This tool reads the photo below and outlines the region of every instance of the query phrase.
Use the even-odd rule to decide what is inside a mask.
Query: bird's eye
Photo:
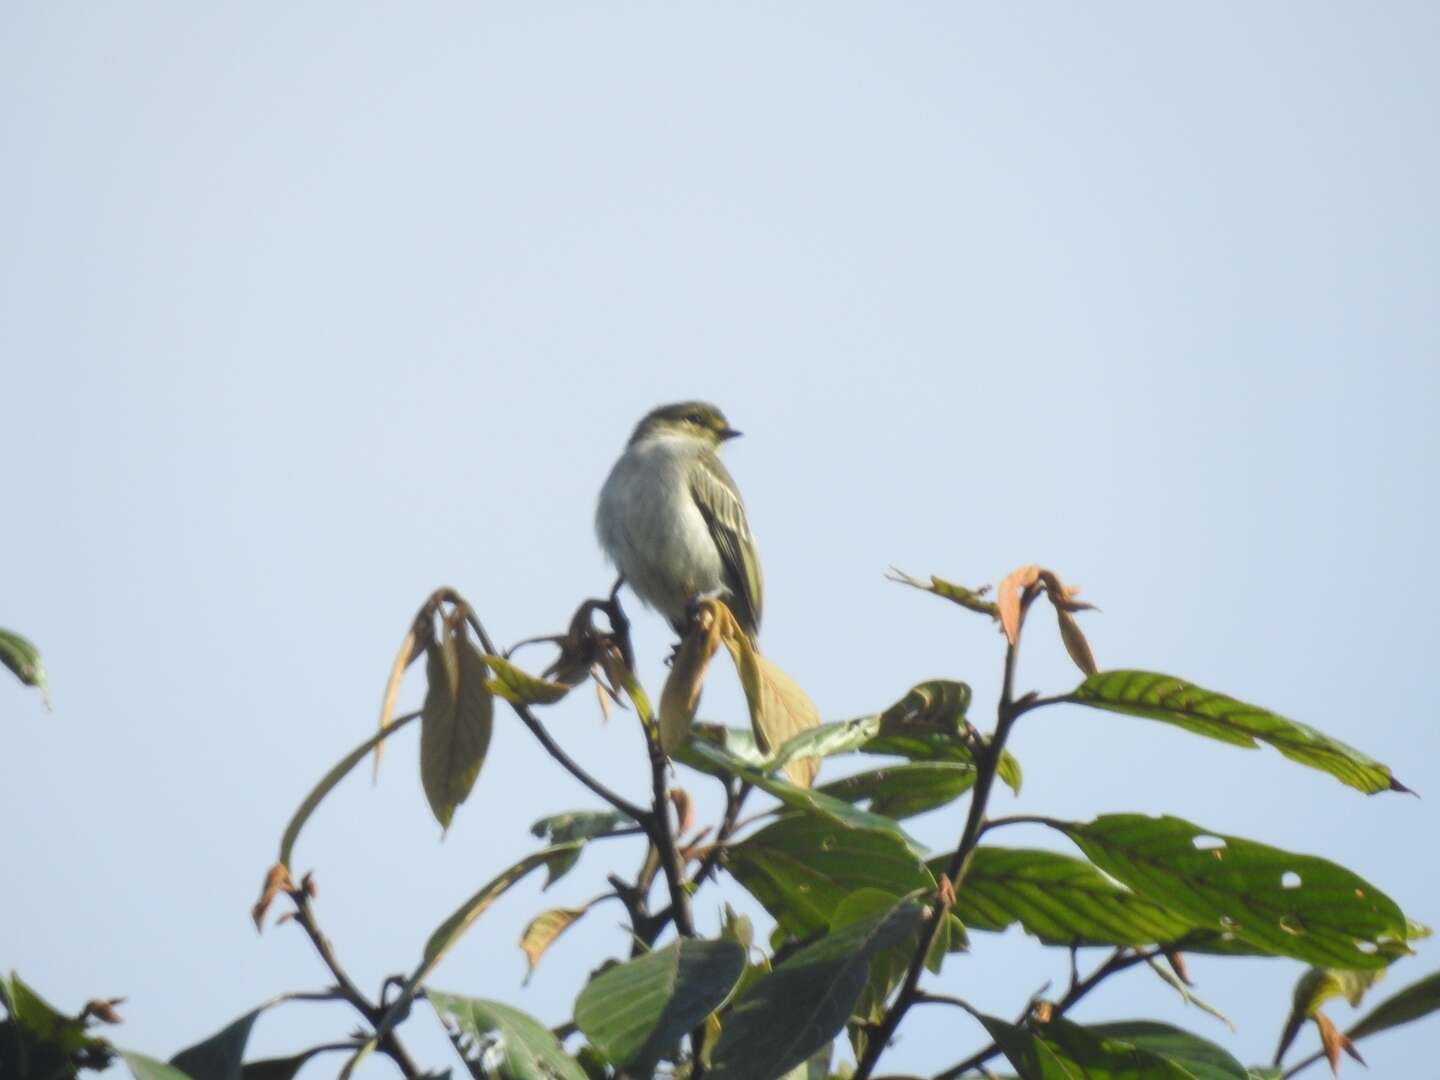
[[[693,412],[685,417],[686,421],[699,426],[704,424],[704,415],[698,412]]]

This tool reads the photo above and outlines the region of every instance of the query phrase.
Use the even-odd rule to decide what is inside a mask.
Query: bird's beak
[[[740,437],[743,433],[727,426],[718,433],[720,441],[727,441],[734,438]]]

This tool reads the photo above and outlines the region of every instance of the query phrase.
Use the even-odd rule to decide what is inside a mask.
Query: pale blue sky
[[[881,579],[887,564],[979,584],[1031,560],[1055,567],[1105,610],[1084,620],[1102,664],[1166,670],[1305,720],[1384,759],[1429,799],[1362,796],[1267,752],[1248,753],[1134,720],[1067,709],[1026,719],[1012,744],[1027,770],[1022,810],[1068,816],[1142,809],[1338,860],[1389,892],[1413,917],[1436,924],[1437,606],[1434,560],[1440,269],[1440,7],[1427,3],[604,5],[98,5],[52,2],[0,10],[0,424],[9,454],[0,618],[44,647],[56,709],[0,683],[0,817],[6,819],[0,957],[62,1006],[127,995],[117,1041],[164,1057],[281,990],[319,987],[326,975],[293,927],[255,935],[247,911],[289,812],[319,774],[371,730],[388,662],[417,604],[437,584],[460,587],[503,641],[560,628],[576,602],[610,581],[592,536],[593,496],[636,417],[662,399],[713,397],[748,435],[727,452],[762,545],[767,581],[765,646],[835,720],[880,708],[926,677],[968,678],[985,719],[997,684],[999,640],[981,621]],[[322,920],[363,986],[411,966],[432,927],[498,867],[532,848],[531,819],[594,802],[503,719],[477,790],[442,845],[417,784],[414,737],[399,737],[377,789],[357,776],[324,805],[297,852],[320,880]],[[522,989],[518,929],[539,908],[585,900],[638,855],[599,847],[543,899],[529,883],[497,904],[435,976],[442,988],[510,1000],[551,1023],[565,1018],[584,973],[623,946],[616,908],[598,908]],[[1259,1062],[1272,1054],[1298,964],[1197,960],[1200,991],[1241,1025],[1235,1037],[1144,973],[1113,982],[1076,1013],[1082,1021],[1159,1014]],[[1065,964],[1013,935],[951,963],[939,985],[1007,1015]],[[616,786],[644,791],[643,752],[628,717],[601,727],[588,693],[553,712],[554,733]],[[968,1021],[917,1010],[884,1069],[933,1072],[986,1041]],[[260,1021],[252,1046],[273,1053],[348,1032],[345,1009],[295,1004]],[[1427,1036],[1418,1030],[1365,1044],[1373,1076],[1412,1075]],[[1054,692],[1077,678],[1041,623],[1021,683]],[[405,1038],[428,1064],[450,1062],[437,1025],[420,1011]],[[662,679],[665,628],[643,615],[638,640],[652,688]],[[915,823],[927,843],[954,843],[960,808]],[[1434,946],[1392,973],[1390,991],[1437,967]],[[739,720],[733,687],[715,685],[705,714]],[[720,892],[697,903],[712,931]],[[711,807],[711,783],[681,777]]]

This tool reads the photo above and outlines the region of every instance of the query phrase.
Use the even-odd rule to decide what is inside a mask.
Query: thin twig
[[[309,897],[303,887],[290,891],[290,896],[295,905],[295,921],[306,933],[320,957],[335,980],[337,993],[363,1016],[367,1023],[374,1029],[381,1022],[383,1010],[372,1003],[353,981],[341,964],[328,937],[319,929]],[[377,1048],[391,1058],[404,1077],[417,1079],[423,1074],[392,1030],[379,1041]]]
[[[1161,954],[1163,950],[1159,949],[1138,953],[1121,946],[1088,976],[1077,982],[1073,982],[1062,999],[1054,1005],[1052,1016],[1062,1016],[1071,1008],[1109,977]],[[955,1080],[1002,1053],[1000,1047],[993,1042],[974,1055],[936,1074],[933,1080]]]
[[[961,888],[975,848],[983,830],[986,808],[1010,731],[1018,715],[1015,710],[1014,683],[1019,635],[1017,631],[1015,644],[1007,643],[1002,688],[997,708],[997,724],[992,738],[976,755],[976,779],[963,832],[948,864],[945,875],[954,890]],[[920,937],[920,943],[910,961],[901,989],[872,1034],[854,1074],[854,1080],[868,1080],[909,1008],[914,1003],[919,981],[931,948],[948,912],[947,903],[940,902],[935,904]],[[1032,586],[1022,594],[1019,623],[1022,628],[1029,608],[1039,592]]]

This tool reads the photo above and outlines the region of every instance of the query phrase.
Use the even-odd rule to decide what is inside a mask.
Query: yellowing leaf
[[[767,754],[793,737],[820,724],[818,709],[805,693],[789,676],[759,653],[745,634],[737,632],[725,638],[725,643],[732,656],[746,696],[756,742]],[[811,787],[819,768],[819,757],[795,757],[784,764],[783,770],[792,782],[803,787]]]
[[[395,656],[383,696],[379,719],[379,730],[382,735],[391,725],[395,706],[404,675],[409,666],[425,652],[426,643],[417,627],[429,627],[429,620],[421,621],[419,617],[408,632]],[[383,751],[383,739],[375,742],[372,777],[377,779]]]
[[[698,706],[705,673],[722,640],[740,633],[732,614],[719,601],[707,600],[702,602],[676,655],[661,694],[659,720],[660,741],[662,749],[669,755],[685,745]]]
[[[547,705],[555,703],[562,699],[573,687],[563,683],[548,681],[529,674],[502,657],[487,654],[483,659],[495,675],[485,684],[490,692],[514,704],[525,705]]]
[[[531,920],[522,933],[519,944],[527,959],[528,968],[526,978],[527,984],[542,955],[557,938],[588,911],[588,907],[576,908],[557,908],[544,911]]]

